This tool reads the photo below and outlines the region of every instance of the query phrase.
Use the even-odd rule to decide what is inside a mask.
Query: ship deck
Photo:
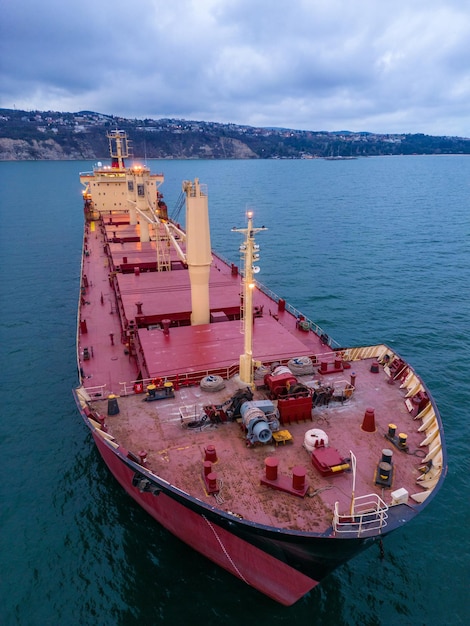
[[[374,494],[391,506],[393,493],[403,488],[411,497],[408,504],[415,507],[427,497],[439,478],[439,435],[432,403],[417,415],[414,399],[425,391],[420,380],[408,365],[400,377],[382,359],[387,354],[392,362],[395,356],[386,346],[334,349],[329,339],[311,322],[260,286],[254,296],[253,357],[268,368],[274,363],[286,364],[291,358],[308,357],[314,361],[313,372],[295,377],[308,388],[329,387],[335,391],[327,404],[316,404],[308,418],[285,420],[278,436],[267,444],[247,445],[246,432],[239,420],[216,423],[206,420],[193,429],[186,422],[201,419],[206,405],[222,406],[242,387],[236,374],[243,343],[240,325],[240,277],[233,267],[214,255],[210,275],[211,323],[198,326],[186,325],[192,308],[188,273],[172,253],[172,271],[152,272],[156,257],[155,242],[143,244],[138,241],[138,226],[129,226],[124,215],[113,215],[112,222],[86,224],[78,348],[83,388],[87,389],[96,424],[105,421],[108,438],[138,457],[145,450],[145,468],[199,500],[257,523],[301,532],[330,533],[336,501],[344,514],[350,509],[353,481],[351,469],[324,476],[314,465],[304,445],[306,432],[316,429],[323,431],[340,459],[351,466],[351,452],[356,460],[354,496]],[[144,388],[156,378],[174,383],[174,396],[147,402]],[[202,473],[207,446],[215,447],[217,459],[210,470],[217,475],[217,494],[210,494]],[[377,470],[384,448],[393,451],[393,473],[390,485],[376,484]],[[204,391],[198,383],[207,374],[223,377],[226,386],[218,391]],[[407,435],[406,447],[397,447],[387,437],[390,422]],[[266,459],[278,459],[278,478],[265,485]],[[272,399],[272,394],[262,378],[256,380],[254,400]],[[127,330],[130,323],[136,325],[136,353],[129,349]],[[108,416],[108,395],[116,394],[120,413]],[[306,484],[301,493],[288,487],[304,475]],[[428,480],[423,473],[424,465],[436,465]],[[353,383],[353,394],[345,399],[344,389]],[[375,416],[371,428],[370,408]]]

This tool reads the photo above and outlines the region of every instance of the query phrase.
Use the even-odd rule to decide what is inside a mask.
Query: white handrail
[[[103,384],[104,385],[100,385],[89,387],[87,387],[83,385],[83,387],[90,397],[91,400],[101,399],[102,398],[107,397],[108,393],[106,393],[106,389],[107,385]]]
[[[384,501],[376,494],[368,494],[353,499],[350,514],[339,514],[339,503],[335,502],[335,507],[333,521],[334,532],[338,534],[347,534],[357,536],[372,531],[379,531],[387,525],[388,513],[388,507]]]

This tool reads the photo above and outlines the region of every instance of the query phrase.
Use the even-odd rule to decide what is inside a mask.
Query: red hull
[[[95,443],[103,459],[113,475],[130,496],[158,522],[170,532],[212,561],[254,588],[283,605],[291,606],[319,583],[306,576],[224,529],[167,496],[162,492],[158,496],[143,492],[132,486],[133,472],[113,450],[104,441],[100,436],[93,433]]]

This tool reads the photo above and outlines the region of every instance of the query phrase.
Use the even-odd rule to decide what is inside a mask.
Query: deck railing
[[[84,386],[85,391],[87,392],[91,400],[96,400],[106,398],[113,392],[107,389],[107,384],[102,385],[89,387]]]
[[[300,311],[293,307],[290,303],[286,302],[285,305],[285,310],[286,310],[297,318],[302,317],[304,321],[308,324],[309,329],[319,336],[325,338],[328,345],[334,349],[334,346],[340,347],[340,344],[332,338],[328,336],[326,332],[316,323],[308,318]],[[278,303],[280,298],[277,294],[258,281],[255,281],[256,285],[262,292],[273,300]]]
[[[166,376],[161,378],[161,382],[172,382],[175,388],[198,385],[206,376],[220,376],[226,381],[238,373],[239,367],[238,363],[226,367],[192,372],[187,372]],[[126,382],[120,382],[120,395],[124,396],[135,392],[136,385],[142,385],[144,392],[148,384],[155,383],[155,378],[147,378]]]
[[[228,380],[238,373],[239,369],[239,364],[237,361],[229,366],[198,371],[190,372],[184,372],[163,377],[161,382],[172,382],[176,389],[181,387],[198,385],[205,376],[221,376],[224,380]],[[319,365],[322,361],[331,362],[333,358],[341,357],[344,361],[352,361],[367,358],[378,358],[387,350],[385,346],[380,345],[337,350],[331,349],[330,351],[320,354],[309,354],[314,366]],[[122,396],[130,395],[136,392],[136,385],[141,385],[145,392],[147,385],[155,382],[154,378],[148,378],[144,379],[134,380],[119,383],[118,388],[108,389],[106,384],[100,386],[84,387],[92,399],[106,398],[109,393],[117,393]],[[275,362],[281,365],[287,365],[290,359],[282,359]],[[270,362],[262,363],[262,365],[271,366]]]
[[[358,537],[367,532],[379,532],[387,525],[388,513],[388,507],[384,501],[376,494],[370,494],[352,499],[353,503],[352,510],[347,514],[339,514],[339,503],[335,502],[335,508],[333,522],[333,527],[336,534],[346,534]]]
[[[304,321],[308,324],[309,329],[319,336],[326,338],[328,345],[334,349],[340,347],[340,344],[330,337],[325,332],[320,326],[308,318],[300,311],[295,308],[286,301],[285,306],[286,310],[297,318],[302,317]],[[254,280],[256,287],[276,303],[278,303],[281,299],[277,294],[258,281]],[[230,267],[231,262],[218,253],[214,255]],[[239,273],[243,276],[243,271]]]

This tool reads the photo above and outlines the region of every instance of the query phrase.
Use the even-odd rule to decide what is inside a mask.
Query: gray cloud
[[[72,111],[87,109],[129,117],[172,117],[321,130],[368,130],[378,132],[417,132],[470,136],[470,37],[470,14],[459,0],[355,0],[292,0],[288,3],[266,0],[139,0],[138,4],[127,0],[82,0],[79,5],[56,1],[10,0],[2,5],[1,94],[0,107]]]

